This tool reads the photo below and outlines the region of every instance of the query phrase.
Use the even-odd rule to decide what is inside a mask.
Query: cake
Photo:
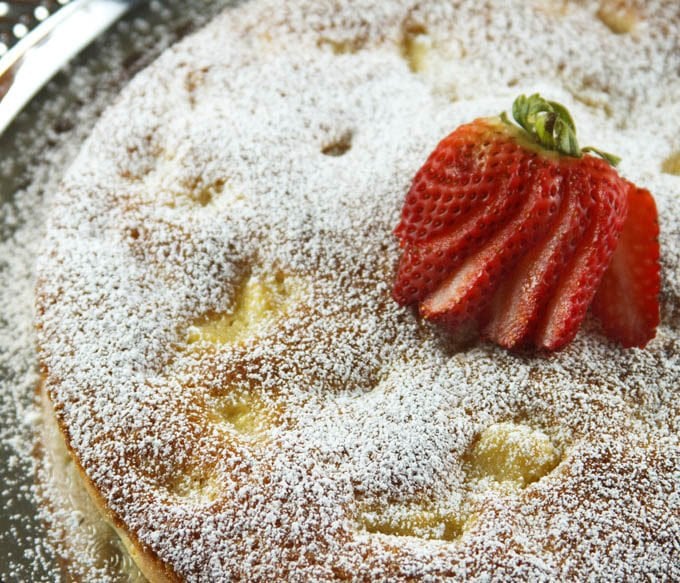
[[[99,122],[53,198],[36,291],[38,338],[44,390],[87,491],[151,581],[286,580],[581,580],[680,579],[680,461],[677,387],[680,376],[680,183],[674,163],[680,144],[672,122],[680,113],[680,10],[676,2],[414,2],[325,2],[256,0],[226,11],[206,28],[179,43],[134,79]],[[413,176],[440,139],[462,123],[506,110],[517,92],[540,92],[568,105],[579,122],[580,136],[622,156],[621,174],[653,192],[659,209],[662,270],[661,325],[646,349],[624,349],[607,339],[591,319],[567,348],[554,354],[507,351],[466,332],[452,336],[393,301],[390,295],[399,249],[392,232]]]

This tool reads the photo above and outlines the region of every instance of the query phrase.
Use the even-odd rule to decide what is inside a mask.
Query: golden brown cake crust
[[[37,287],[39,344],[46,386],[69,447],[112,518],[144,556],[186,580],[488,578],[533,580],[680,578],[677,385],[680,378],[680,178],[662,171],[663,160],[680,149],[676,129],[658,120],[679,118],[678,40],[667,24],[680,25],[677,2],[649,2],[629,31],[613,31],[598,17],[599,3],[527,2],[278,2],[262,0],[230,10],[202,31],[179,44],[137,77],[100,121],[55,197]],[[624,350],[606,341],[591,321],[565,351],[552,355],[512,354],[467,336],[449,340],[389,298],[397,247],[391,233],[412,176],[438,140],[461,123],[508,108],[515,94],[537,90],[569,106],[580,125],[583,143],[595,143],[623,157],[622,174],[655,193],[660,212],[663,262],[662,324],[646,350]]]

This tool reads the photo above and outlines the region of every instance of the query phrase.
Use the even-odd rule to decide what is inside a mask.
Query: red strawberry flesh
[[[394,289],[394,298],[400,303],[405,305],[421,301],[438,287],[454,268],[458,265],[473,251],[488,240],[498,228],[504,224],[521,207],[523,190],[514,188],[504,196],[495,196],[467,216],[465,222],[448,233],[438,235],[423,243],[406,245],[398,268],[399,276]],[[403,281],[412,283],[407,287],[399,285]],[[529,174],[528,170],[524,169],[525,176]]]
[[[482,119],[462,126],[441,141],[417,174],[406,197],[401,220],[394,232],[403,243],[411,243],[429,240],[439,235],[449,233],[466,221],[468,215],[487,203],[504,199],[502,195],[507,189],[516,188],[517,182],[522,180],[521,166],[526,157],[525,152],[510,136],[508,129],[496,121]]]
[[[421,314],[428,318],[445,318],[447,323],[451,325],[476,316],[490,299],[493,291],[503,275],[509,271],[545,233],[550,227],[557,213],[560,201],[560,177],[553,168],[536,159],[535,164],[541,165],[528,182],[527,192],[522,192],[526,202],[517,215],[508,223],[495,233],[493,239],[465,261],[436,291],[427,297],[421,305]]]
[[[530,338],[539,318],[557,283],[558,277],[575,252],[577,244],[589,223],[588,214],[592,201],[583,201],[574,196],[563,196],[562,204],[557,219],[545,238],[529,253],[525,256],[517,267],[503,282],[495,295],[484,331],[486,337],[507,348],[514,348],[526,343]]]
[[[417,175],[407,196],[402,218],[395,231],[404,250],[399,265],[392,297],[399,303],[405,305],[419,302],[438,288],[447,277],[465,258],[482,245],[519,210],[524,201],[526,185],[531,182],[535,155],[529,155],[515,137],[514,133],[498,122],[484,119],[461,127],[441,142]],[[442,201],[438,207],[432,206],[435,200]],[[445,203],[450,200],[457,201],[455,205]]]
[[[659,323],[659,305],[657,300],[660,288],[659,246],[658,241],[659,228],[655,203],[649,191],[629,185],[628,195],[629,212],[618,244],[609,267],[605,273],[592,305],[593,312],[600,321],[608,337],[619,342],[625,347],[644,347],[655,335],[655,330]]]
[[[571,260],[562,273],[535,338],[536,345],[549,350],[558,350],[573,340],[583,320],[612,256],[628,210],[626,183],[617,177],[613,179],[607,162],[587,155],[576,163],[570,162],[567,181],[568,196],[577,196],[585,205],[589,199],[595,202],[592,208],[592,220]]]

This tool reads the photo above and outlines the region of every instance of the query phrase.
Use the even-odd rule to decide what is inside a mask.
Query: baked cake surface
[[[137,77],[102,118],[54,197],[37,290],[39,343],[45,383],[64,436],[96,498],[150,578],[196,580],[483,578],[580,579],[680,579],[680,461],[677,387],[680,379],[680,179],[673,163],[680,150],[675,120],[680,119],[680,8],[676,2],[615,3],[561,2],[322,2],[258,0],[226,12],[204,30],[180,43]],[[513,354],[467,335],[451,338],[392,301],[390,293],[398,251],[392,232],[413,175],[439,140],[463,122],[507,110],[515,94],[536,91],[568,105],[579,123],[581,142],[598,144],[622,157],[621,174],[654,192],[659,207],[663,273],[661,326],[646,350],[618,348],[589,321],[573,343],[557,354]]]

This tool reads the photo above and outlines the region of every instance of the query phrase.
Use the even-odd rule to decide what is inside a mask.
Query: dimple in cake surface
[[[631,32],[608,30],[591,5],[551,3],[340,3],[332,8],[314,3],[254,1],[232,10],[172,49],[136,78],[98,124],[55,196],[37,290],[39,341],[46,386],[65,439],[109,517],[147,560],[148,577],[184,580],[498,578],[556,579],[650,577],[672,580],[678,573],[678,428],[680,210],[678,177],[662,170],[663,160],[678,147],[672,128],[650,124],[661,110],[679,113],[676,46],[661,22],[680,22],[674,3],[650,3]],[[624,350],[607,342],[591,322],[564,351],[550,356],[511,353],[468,337],[449,339],[392,301],[390,294],[398,250],[391,233],[412,177],[439,139],[461,123],[503,110],[518,88],[528,93],[536,88],[569,105],[582,123],[583,143],[597,141],[623,157],[622,173],[654,192],[659,207],[663,264],[662,319],[656,339],[644,350]],[[544,59],[532,58],[540,45]]]

